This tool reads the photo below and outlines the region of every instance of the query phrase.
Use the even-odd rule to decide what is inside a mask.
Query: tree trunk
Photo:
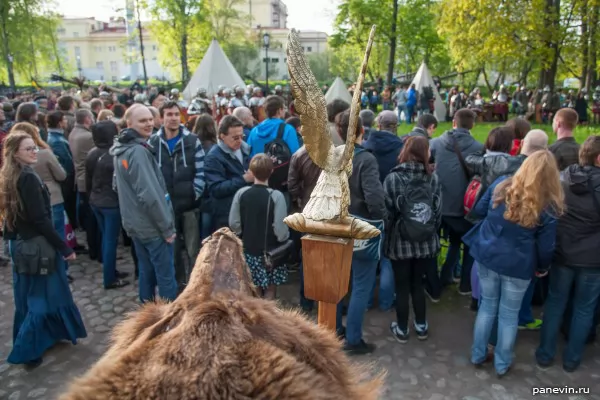
[[[396,34],[397,28],[398,6],[398,0],[393,0],[393,11],[391,31],[390,46],[390,52],[388,64],[387,84],[390,86],[392,85],[393,75],[395,63],[396,43],[397,39]]]
[[[592,8],[589,24],[590,28],[589,33],[590,40],[589,43],[589,53],[587,74],[585,86],[589,94],[591,90],[593,90],[596,83],[597,75],[596,68],[597,70],[597,42],[598,28],[600,9],[600,4],[596,3]]]
[[[135,3],[136,8],[138,24],[138,28],[140,44],[140,53],[142,62],[143,70],[144,82],[146,88],[148,85],[148,81],[146,65],[145,57],[144,52],[143,35],[140,14],[139,0]]]
[[[187,32],[182,33],[181,42],[181,59],[182,79],[182,83],[184,87],[187,84],[188,80],[188,64],[187,47],[188,37]]]
[[[539,81],[539,87],[544,88],[547,84],[553,91],[557,71],[559,56],[558,39],[556,36],[557,32],[560,32],[560,0],[546,0],[544,12],[544,16],[546,31],[545,33],[546,37],[545,44],[551,51],[551,56],[550,65],[541,68]]]
[[[493,91],[493,87],[490,85],[487,74],[484,66],[481,69],[482,76],[483,74],[484,81],[488,90],[489,94],[491,95]]]
[[[581,3],[581,46],[582,66],[582,70],[580,80],[580,86],[582,89],[585,85],[587,77],[589,65],[589,41],[588,18],[588,13],[587,0],[583,0]]]
[[[8,35],[6,18],[8,17],[8,10],[3,8],[9,6],[5,3],[3,1],[4,5],[0,6],[0,17],[1,31],[3,44],[4,56],[8,74],[9,84],[13,93],[16,89],[13,69],[12,58],[10,51],[9,39]]]

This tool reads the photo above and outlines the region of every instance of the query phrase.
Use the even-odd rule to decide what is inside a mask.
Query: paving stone
[[[28,395],[28,398],[39,398],[45,394],[47,390],[46,388],[40,388],[32,390],[31,390]]]
[[[389,325],[394,317],[393,313],[371,310],[366,314],[364,322],[364,339],[379,346],[372,356],[356,357],[352,360],[373,363],[375,371],[387,370],[386,385],[381,400],[401,399],[408,400],[531,400],[531,387],[549,386],[554,387],[572,386],[590,387],[591,395],[585,399],[600,400],[600,344],[587,347],[581,369],[569,375],[558,365],[546,371],[540,371],[535,367],[533,354],[539,343],[539,333],[519,332],[513,369],[502,381],[497,381],[492,364],[476,371],[470,363],[469,358],[475,314],[468,310],[469,300],[449,293],[438,304],[428,308],[428,321],[433,333],[427,341],[422,342],[413,337],[405,344],[399,344],[389,333]],[[90,261],[83,255],[70,266],[70,274],[77,280],[71,286],[74,298],[86,324],[88,337],[75,344],[61,343],[55,346],[44,355],[44,364],[34,371],[28,373],[22,366],[8,365],[5,360],[12,347],[12,317],[13,313],[12,274],[10,268],[0,268],[0,375],[0,400],[56,399],[72,378],[82,374],[106,351],[110,330],[121,321],[125,314],[139,306],[137,283],[122,289],[103,290],[101,265]],[[283,286],[278,292],[285,307],[291,307],[298,302],[298,273],[291,273],[290,283]],[[133,273],[134,268],[128,249],[120,249],[119,270]],[[315,321],[316,311],[308,316]],[[534,309],[535,315],[539,315],[540,309]]]

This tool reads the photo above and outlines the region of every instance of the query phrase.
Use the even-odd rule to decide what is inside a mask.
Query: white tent
[[[345,101],[350,104],[352,103],[352,97],[349,92],[347,87],[343,80],[338,76],[334,81],[329,89],[325,95],[325,99],[327,104],[329,104],[335,100],[335,99],[339,99]]]
[[[422,88],[429,86],[432,88],[435,97],[434,106],[434,114],[439,122],[444,122],[446,117],[446,106],[442,100],[440,95],[429,71],[425,63],[422,63],[412,82],[415,86],[417,91],[421,92]]]
[[[236,70],[220,46],[217,40],[213,39],[200,64],[192,76],[183,93],[184,99],[189,102],[195,96],[198,89],[203,88],[207,90],[209,96],[216,94],[219,85],[223,85],[231,89],[235,84],[245,88],[245,83]]]

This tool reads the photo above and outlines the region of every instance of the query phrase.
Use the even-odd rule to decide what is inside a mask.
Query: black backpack
[[[416,242],[423,242],[428,240],[435,234],[436,230],[433,212],[433,194],[429,180],[420,180],[411,180],[408,184],[405,191],[404,198],[400,212],[400,236],[407,241]]]
[[[264,153],[268,155],[272,160],[274,164],[274,169],[269,181],[269,187],[276,190],[283,191],[287,191],[287,183],[290,160],[292,155],[289,146],[283,139],[283,135],[287,124],[283,123],[279,126],[276,138],[272,141],[266,144],[264,148]]]

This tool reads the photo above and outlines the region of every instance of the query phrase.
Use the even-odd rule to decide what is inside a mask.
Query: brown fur
[[[257,298],[243,254],[241,241],[228,229],[221,229],[205,242],[186,290],[172,303],[148,304],[130,315],[113,330],[111,347],[99,361],[82,377],[75,380],[61,400],[119,400],[130,399],[159,400],[226,399],[361,400],[377,399],[383,379],[382,374],[373,378],[369,368],[353,366],[343,352],[334,334],[312,323],[296,312],[281,310],[276,303]]]

